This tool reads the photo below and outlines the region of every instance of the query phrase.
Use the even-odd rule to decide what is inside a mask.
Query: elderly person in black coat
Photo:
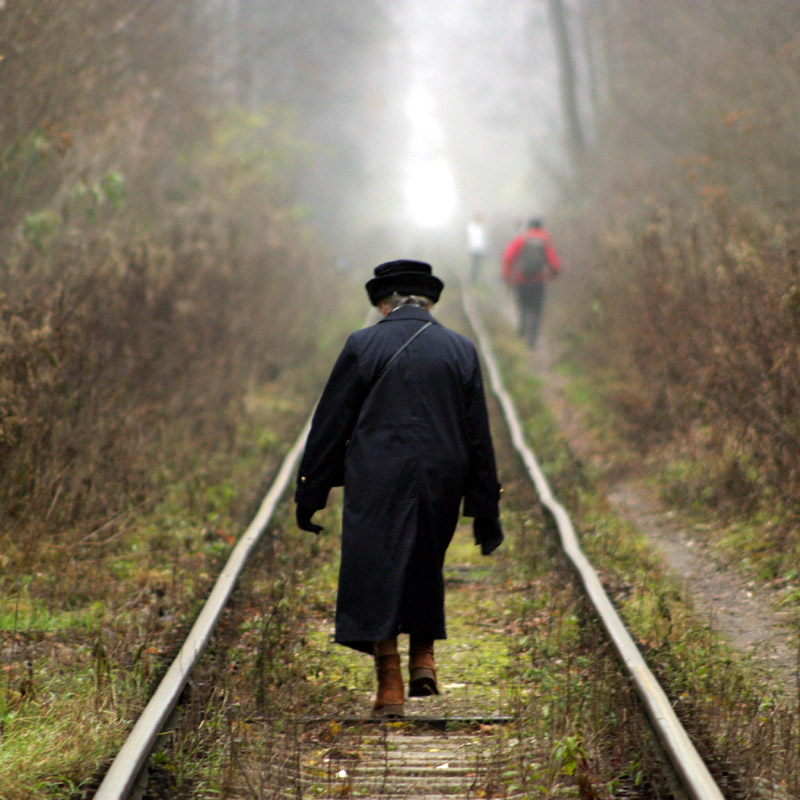
[[[336,613],[335,642],[375,656],[379,687],[372,713],[389,717],[403,715],[404,691],[396,638],[402,632],[410,635],[409,696],[437,694],[433,641],[445,638],[443,561],[457,523],[462,499],[464,515],[472,517],[476,542],[487,556],[503,541],[497,508],[500,493],[479,361],[473,343],[434,320],[428,309],[438,300],[444,284],[425,262],[402,260],[379,265],[366,285],[369,299],[383,314],[378,323],[351,334],[337,360],[316,409],[300,468],[295,496],[298,526],[318,534],[321,528],[312,521],[313,512],[324,507],[331,487],[344,485],[341,562]]]

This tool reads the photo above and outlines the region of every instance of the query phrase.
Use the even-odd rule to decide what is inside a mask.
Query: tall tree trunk
[[[566,13],[563,0],[549,0],[549,7],[560,71],[560,85],[563,111],[565,120],[568,150],[574,165],[579,165],[585,148],[585,138],[579,115],[577,91],[577,77],[566,18]]]
[[[593,0],[582,0],[579,7],[579,14],[582,44],[587,66],[587,77],[592,116],[595,118],[599,117],[601,104],[600,93],[601,80],[599,59],[594,32],[595,28],[595,12]],[[588,133],[591,139],[591,132]]]

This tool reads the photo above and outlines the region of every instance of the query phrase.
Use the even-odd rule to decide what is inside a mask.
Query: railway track
[[[249,716],[235,737],[241,767],[227,787],[228,797],[411,797],[432,799],[450,797],[594,797],[581,745],[567,734],[560,741],[560,774],[572,778],[561,782],[547,767],[548,755],[525,732],[515,693],[502,686],[505,664],[480,664],[487,681],[473,686],[469,667],[445,687],[444,697],[425,700],[425,705],[409,703],[407,720],[397,723],[377,723],[358,714],[312,714],[308,708],[287,719],[269,713]],[[514,405],[504,386],[492,347],[467,290],[462,305],[479,345],[491,387],[508,429],[508,435],[569,560],[629,682],[633,686],[663,752],[668,775],[659,779],[659,786],[640,781],[619,787],[617,797],[664,797],[721,800],[722,793],[609,600],[596,573],[581,550],[567,512],[556,500],[534,454],[526,444]],[[283,463],[256,516],[238,542],[181,649],[114,760],[94,796],[96,800],[170,796],[146,791],[147,766],[152,752],[208,644],[239,579],[267,529],[295,473],[310,423],[310,417]],[[448,585],[464,596],[467,608],[505,590],[484,564],[450,563],[447,568]],[[469,647],[470,637],[505,636],[500,619],[493,625],[477,620],[442,648],[443,664],[456,657],[447,648]],[[312,619],[318,642],[328,638],[325,618]]]

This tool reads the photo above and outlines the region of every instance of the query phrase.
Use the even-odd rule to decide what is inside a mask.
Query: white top
[[[484,253],[487,246],[487,239],[485,227],[481,222],[471,219],[467,226],[467,245],[469,252],[478,253]]]

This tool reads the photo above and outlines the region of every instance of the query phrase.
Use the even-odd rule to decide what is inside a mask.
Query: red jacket
[[[560,270],[560,262],[548,232],[541,228],[530,228],[512,239],[508,244],[503,255],[502,276],[504,282],[516,285],[541,282],[558,274]],[[524,244],[525,239],[530,236],[536,236],[544,240],[548,265],[548,269],[541,275],[531,278],[527,278],[521,274],[515,265],[516,259]]]

